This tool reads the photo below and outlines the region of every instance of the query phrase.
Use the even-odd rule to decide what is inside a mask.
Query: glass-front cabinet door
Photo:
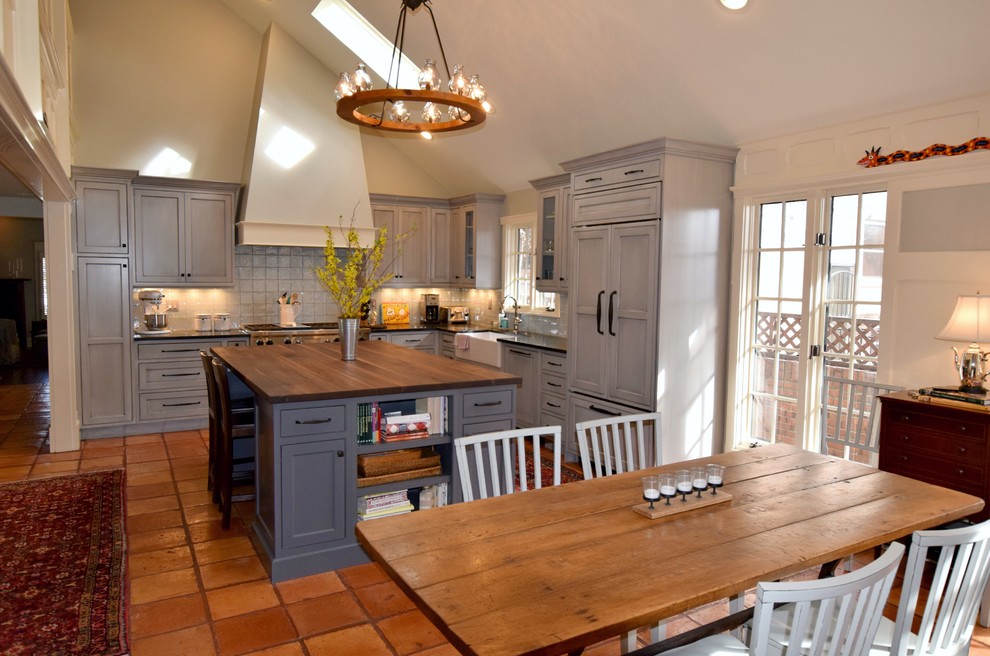
[[[566,214],[570,196],[570,186],[557,186],[540,191],[538,213],[538,269],[536,279],[536,287],[540,292],[565,293],[568,287],[567,274],[567,249],[569,234]]]

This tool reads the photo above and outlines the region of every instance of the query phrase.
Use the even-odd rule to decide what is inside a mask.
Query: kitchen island
[[[446,359],[382,342],[361,342],[355,361],[341,361],[338,344],[304,344],[250,348],[216,347],[212,352],[254,392],[257,414],[255,531],[266,553],[271,579],[275,582],[367,562],[368,557],[355,540],[358,496],[446,483],[450,501],[459,501],[460,487],[452,446],[453,437],[513,428],[518,377],[478,365]],[[429,437],[397,442],[359,442],[359,416],[374,404],[407,412],[429,408],[433,415]],[[358,477],[358,456],[419,447],[429,447],[440,456],[440,472],[401,480],[371,480]]]

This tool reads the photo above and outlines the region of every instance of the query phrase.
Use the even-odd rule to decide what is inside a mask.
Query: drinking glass
[[[724,473],[725,467],[717,464],[707,464],[707,479],[708,483],[712,488],[712,493],[714,496],[717,492],[717,488],[721,487],[724,483]]]
[[[654,502],[660,498],[661,494],[659,480],[657,476],[646,476],[641,478],[643,490],[643,499],[649,501],[650,505],[650,510],[654,510]]]
[[[692,485],[699,499],[702,498],[702,493],[708,489],[708,481],[705,467],[699,466],[691,469],[691,475]]]
[[[676,481],[676,492],[682,496],[682,502],[686,502],[686,495],[693,493],[693,488],[691,476],[691,472],[688,470],[679,470],[675,473]]]

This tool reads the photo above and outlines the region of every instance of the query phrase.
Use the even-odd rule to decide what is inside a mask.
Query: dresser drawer
[[[976,463],[952,462],[932,457],[931,454],[905,450],[887,457],[883,470],[908,477],[982,497],[985,489],[986,474],[982,462]]]
[[[280,435],[284,438],[289,437],[342,432],[346,430],[347,420],[346,406],[341,405],[332,405],[307,408],[300,408],[283,410],[279,413]]]
[[[183,361],[175,362],[138,362],[138,387],[140,391],[197,389],[206,391],[205,371],[201,362],[198,358],[190,362]]]
[[[935,456],[954,462],[958,461],[970,465],[977,462],[985,462],[987,450],[986,441],[978,439],[973,439],[968,435],[963,437],[938,431],[921,429],[903,424],[893,423],[889,426],[885,447],[891,449],[894,453],[911,452],[920,454],[927,452]]]
[[[204,392],[176,393],[139,394],[139,405],[138,412],[139,420],[144,421],[204,417],[208,416],[208,399],[204,388]]]
[[[900,428],[913,427],[935,431],[954,436],[982,440],[986,440],[986,424],[959,416],[960,412],[947,415],[937,412],[928,412],[897,407],[889,412],[889,424],[891,428]]]
[[[512,413],[514,409],[512,404],[513,396],[511,389],[493,391],[465,393],[463,397],[463,417],[469,418]]]
[[[628,164],[619,166],[581,173],[573,173],[572,178],[572,187],[575,194],[604,187],[632,183],[659,178],[661,174],[661,163],[658,159]]]

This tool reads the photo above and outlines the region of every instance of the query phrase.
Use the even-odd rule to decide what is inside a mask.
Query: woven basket
[[[440,455],[435,453],[430,447],[422,447],[418,448],[406,449],[358,455],[358,476],[363,477],[372,477],[436,467],[440,466]]]

